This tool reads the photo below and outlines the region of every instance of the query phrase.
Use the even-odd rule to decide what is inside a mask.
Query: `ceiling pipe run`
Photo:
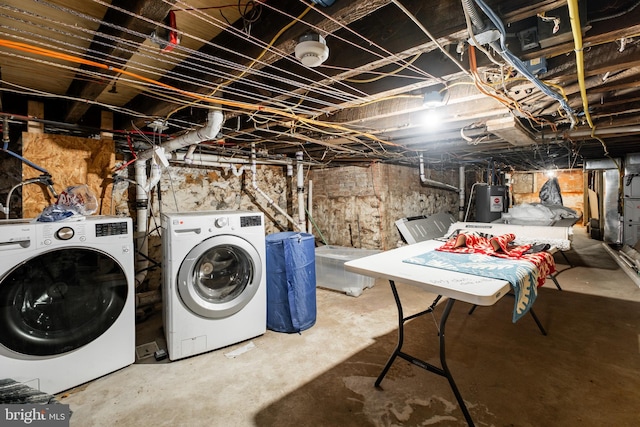
[[[206,125],[202,128],[191,131],[174,139],[169,140],[163,143],[158,146],[138,154],[138,160],[147,160],[153,157],[158,148],[164,149],[164,153],[171,153],[178,149],[197,144],[205,141],[214,140],[220,131],[224,122],[224,116],[221,110],[213,110],[208,113],[208,119]]]
[[[228,164],[249,164],[253,163],[253,159],[241,157],[226,157],[213,154],[201,153],[189,156],[188,153],[174,152],[165,154],[169,162],[182,162],[189,165],[206,165],[207,162],[223,163]],[[255,158],[255,164],[276,165],[292,165],[293,163],[292,159],[287,158],[279,159],[261,159]]]
[[[634,125],[628,126],[619,126],[607,128],[603,128],[592,130],[593,129],[583,130],[572,130],[560,133],[566,138],[575,138],[592,137],[610,135],[627,134],[632,135],[636,135],[640,133],[640,126]],[[546,133],[540,137],[544,140],[553,140],[558,139],[558,134],[550,133]]]
[[[221,110],[213,110],[209,112],[207,124],[203,128],[193,131],[154,147],[139,154],[134,164],[136,188],[136,269],[135,282],[137,288],[146,278],[149,264],[148,249],[148,226],[149,210],[148,206],[149,194],[160,180],[162,166],[168,166],[167,153],[171,153],[175,150],[202,142],[215,139],[224,123],[224,116]],[[147,163],[148,159],[152,159],[149,179],[147,179]]]
[[[423,155],[421,152],[419,155],[419,163],[420,179],[422,183],[431,186],[459,193],[461,190],[454,186],[444,183],[426,178],[425,173]]]

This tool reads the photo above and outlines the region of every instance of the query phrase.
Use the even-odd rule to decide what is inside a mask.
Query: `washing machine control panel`
[[[96,218],[76,222],[62,223],[50,222],[36,223],[34,227],[36,231],[38,244],[47,247],[53,247],[63,245],[93,242],[99,241],[104,243],[112,241],[119,241],[128,237],[130,232],[130,227],[128,221],[112,220],[114,221]]]
[[[101,237],[128,234],[127,222],[121,221],[123,222],[114,222],[100,223],[96,224],[96,237]]]
[[[68,240],[72,238],[75,234],[75,232],[73,228],[69,227],[62,227],[55,232],[55,237],[60,240]]]
[[[216,228],[222,228],[228,225],[228,218],[226,217],[219,217],[215,219],[214,224]]]
[[[262,224],[262,217],[259,215],[253,215],[251,216],[242,216],[240,219],[240,226],[243,227],[261,226]]]

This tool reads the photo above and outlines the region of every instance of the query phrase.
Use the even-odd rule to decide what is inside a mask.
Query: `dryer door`
[[[128,284],[126,274],[118,262],[103,252],[92,249],[71,247],[43,253],[22,262],[0,278],[0,322],[3,332],[0,336],[0,344],[13,352],[31,356],[50,356],[62,354],[81,347],[93,341],[109,329],[122,312],[127,296]]]
[[[192,249],[183,261],[178,272],[178,282],[177,289],[182,301],[192,312],[207,318],[224,318],[240,311],[255,295],[260,285],[263,273],[261,260],[258,252],[249,242],[237,236],[225,235],[211,237],[203,241]]]

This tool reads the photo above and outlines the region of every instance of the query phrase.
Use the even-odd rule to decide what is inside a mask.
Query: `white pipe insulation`
[[[300,231],[305,231],[300,229],[297,221],[289,215],[272,200],[263,190],[258,187],[257,182],[257,164],[255,160],[256,158],[255,144],[251,144],[251,158],[252,186],[254,190],[264,198],[266,199],[267,203],[275,209],[280,213],[295,227]]]
[[[444,183],[426,178],[425,174],[423,156],[421,152],[419,155],[419,163],[420,179],[422,183],[432,186],[456,192],[460,192],[461,190],[455,186]]]

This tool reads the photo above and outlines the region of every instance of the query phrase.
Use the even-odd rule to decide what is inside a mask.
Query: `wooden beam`
[[[152,22],[160,22],[164,20],[176,0],[113,0],[103,19],[105,23],[101,24],[94,39],[89,48],[93,56],[97,55],[104,58],[104,62],[121,68],[125,67],[128,60],[133,56],[132,47],[121,42],[113,42],[113,39],[125,39],[136,44],[141,45],[146,39],[119,28],[126,28],[134,33],[150,34],[155,27]],[[85,73],[79,71],[67,91],[67,96],[94,101],[110,83],[110,79],[87,79]],[[72,102],[66,114],[65,121],[71,123],[77,123],[87,111],[92,104],[85,102]],[[135,15],[140,15],[151,22],[116,10],[115,7],[130,11]],[[103,75],[116,77],[116,73],[111,71],[102,71]],[[90,71],[92,67],[81,65],[80,70]],[[109,38],[99,35],[106,34]]]
[[[107,139],[112,140],[114,135],[113,132],[105,131],[108,129],[113,131],[113,113],[109,111],[104,111],[104,109],[101,113],[101,126],[100,126],[102,130],[100,134],[100,139]]]
[[[27,108],[28,112],[28,116],[34,118],[44,120],[44,103],[40,101],[29,100]],[[40,121],[27,121],[27,130],[29,133],[44,134],[44,123]]]
[[[241,71],[229,70],[236,75],[247,70],[250,65],[252,70],[260,70],[293,53],[299,37],[307,32],[310,28],[316,28],[326,34],[334,31],[338,28],[345,26],[389,4],[391,0],[373,0],[365,2],[358,0],[341,0],[331,7],[332,16],[328,17],[313,11],[308,13],[304,18],[305,25],[298,23],[294,25],[280,36],[272,47],[255,64],[245,58],[229,52],[217,50],[210,45],[206,45],[199,49],[197,54],[184,60],[175,68],[184,73],[195,75],[192,65],[200,55],[212,55],[241,65]],[[273,12],[269,9],[264,9],[261,25],[255,25],[252,34],[252,39],[262,40],[265,44],[272,40],[279,30],[291,22],[291,18]],[[252,58],[257,58],[265,48],[256,44],[248,39],[232,32],[224,32],[210,41],[212,45],[229,46],[234,46],[234,50]],[[141,94],[134,99],[128,104],[129,108],[139,111],[152,116],[165,116],[177,107],[174,103],[158,102]],[[180,89],[201,94],[208,94],[211,90],[201,84],[178,83]],[[290,7],[282,0],[279,9],[286,10],[293,16],[298,16],[304,10],[298,1],[289,1]],[[197,73],[198,79],[216,84],[224,82],[210,74]],[[168,82],[163,77],[162,82]],[[323,11],[322,7],[317,10]]]

